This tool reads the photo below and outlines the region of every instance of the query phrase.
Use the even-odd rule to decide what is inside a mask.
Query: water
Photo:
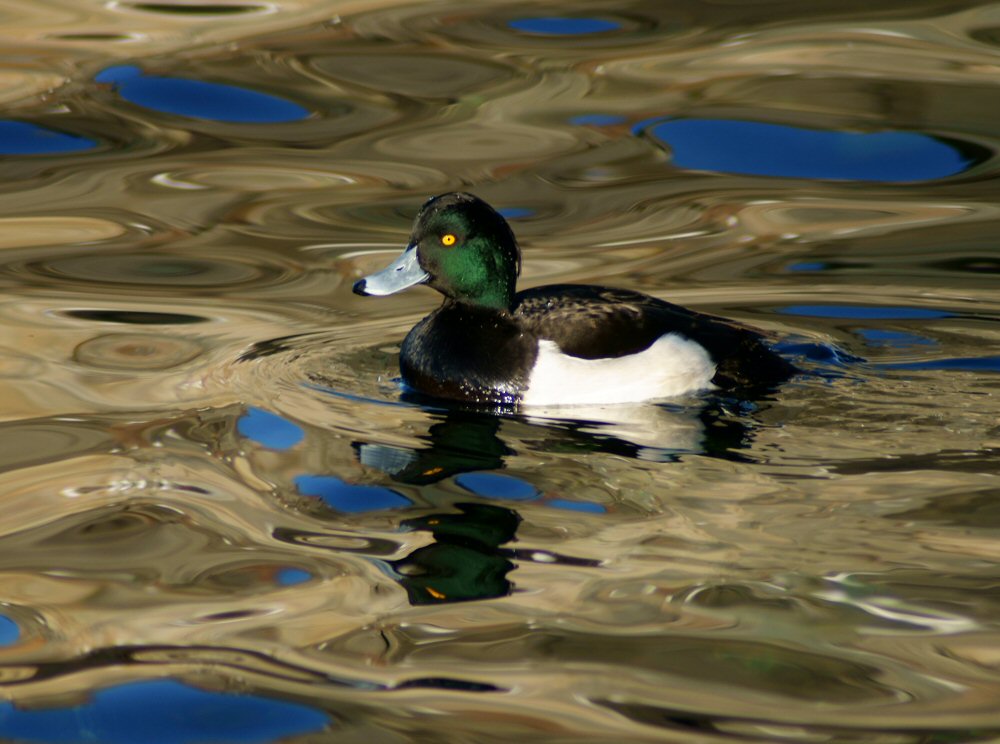
[[[1000,104],[1000,6],[981,2],[904,2],[466,3],[318,2],[13,3],[0,2],[5,59],[0,67],[0,483],[4,499],[0,530],[0,738],[29,742],[400,742],[615,741],[974,742],[1000,737],[1000,345],[1000,212],[996,207]],[[429,289],[378,300],[351,295],[351,282],[396,256],[423,199],[453,189],[473,190],[506,214],[524,247],[523,285],[575,280],[625,286],[767,329],[805,373],[762,401],[697,396],[657,406],[491,413],[418,406],[400,397],[395,359],[402,336],[437,300]]]

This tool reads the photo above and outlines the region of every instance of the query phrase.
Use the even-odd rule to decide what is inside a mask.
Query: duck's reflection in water
[[[675,406],[644,404],[544,409],[533,409],[525,420],[559,434],[546,440],[547,446],[559,447],[560,439],[566,445],[588,452],[605,452],[638,459],[667,462],[683,455],[703,454],[730,459],[743,460],[738,451],[748,446],[752,432],[745,420],[735,417],[732,412],[750,404],[720,399],[701,406]]]
[[[436,482],[459,473],[497,469],[503,466],[504,458],[515,453],[498,436],[501,417],[469,411],[455,411],[446,413],[443,420],[431,426],[426,436],[429,446],[422,448],[405,448],[369,442],[356,442],[352,443],[360,463],[384,472],[397,482],[414,485],[423,485]]]
[[[511,551],[499,548],[502,544],[512,541],[521,518],[512,510],[488,504],[461,503],[454,506],[460,513],[433,514],[404,521],[401,526],[408,529],[430,531],[435,541],[414,551],[404,558],[390,563],[399,583],[406,589],[411,604],[419,605],[492,598],[508,595],[513,587],[506,575],[514,568]]]
[[[425,446],[409,447],[357,440],[350,443],[357,461],[366,468],[384,473],[390,484],[352,483],[337,474],[301,473],[292,478],[298,494],[319,499],[326,510],[345,516],[414,509],[433,504],[427,513],[397,522],[401,531],[428,531],[434,540],[399,558],[371,556],[406,590],[410,604],[423,605],[495,598],[510,594],[515,588],[508,575],[520,563],[540,561],[548,564],[591,565],[592,561],[540,550],[514,548],[521,517],[516,505],[522,503],[597,515],[607,513],[608,506],[567,493],[548,493],[523,476],[502,472],[511,457],[529,452],[553,454],[600,453],[662,461],[693,454],[740,459],[753,434],[747,404],[727,399],[706,399],[698,406],[653,405],[534,410],[530,413],[431,409],[435,421],[422,438]],[[244,414],[238,427],[240,433],[276,451],[307,446],[305,430],[275,414],[253,409]],[[469,500],[455,499],[453,484],[469,494]],[[433,484],[450,481],[443,491]]]
[[[437,513],[402,521],[401,528],[430,531],[435,541],[416,550],[404,558],[389,563],[397,581],[406,589],[411,604],[420,605],[492,598],[508,595],[514,588],[507,576],[517,561],[578,564],[591,562],[546,552],[518,550],[504,545],[515,541],[521,517],[513,508],[481,503],[454,503],[457,512]],[[723,406],[679,409],[647,405],[533,411],[531,416],[516,416],[517,423],[529,425],[530,443],[522,436],[522,445],[549,452],[601,451],[631,457],[666,460],[688,453],[713,453],[735,458],[750,436],[745,425],[726,414]],[[352,444],[360,464],[380,470],[396,483],[421,486],[449,479],[478,496],[512,502],[537,500],[550,506],[584,512],[604,513],[602,504],[565,498],[546,499],[533,485],[517,477],[495,473],[515,451],[501,437],[502,426],[510,417],[465,410],[445,411],[442,420],[428,428],[426,447],[409,448],[357,441]]]
[[[430,427],[425,438],[429,445],[422,448],[409,448],[357,441],[353,443],[359,462],[382,471],[397,482],[418,485],[435,482],[459,473],[499,469],[505,458],[517,452],[503,440],[502,427],[506,421],[529,425],[529,434],[519,436],[521,444],[516,446],[543,452],[602,452],[633,458],[667,462],[683,455],[700,454],[736,460],[746,459],[740,452],[749,446],[753,432],[746,415],[755,405],[749,402],[720,398],[699,406],[673,406],[648,404],[538,408],[522,413],[497,413],[468,410],[451,410],[440,413],[442,420]]]

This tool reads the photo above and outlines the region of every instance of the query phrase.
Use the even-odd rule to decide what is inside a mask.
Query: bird
[[[582,284],[554,284],[516,291],[522,256],[515,235],[501,213],[471,193],[451,192],[428,199],[417,214],[409,240],[402,254],[389,266],[354,283],[353,293],[363,296],[386,296],[423,283],[443,294],[442,304],[410,329],[401,346],[399,362],[403,386],[418,395],[464,403],[524,407],[640,403],[714,390],[748,394],[772,390],[796,374],[797,368],[770,348],[766,334],[729,320],[697,312],[633,290]]]

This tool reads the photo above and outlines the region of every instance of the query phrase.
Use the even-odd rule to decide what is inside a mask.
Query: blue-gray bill
[[[428,281],[429,275],[421,267],[418,261],[417,249],[415,244],[410,244],[396,260],[384,269],[359,280],[353,286],[353,293],[364,296],[383,296],[395,293],[407,288]]]

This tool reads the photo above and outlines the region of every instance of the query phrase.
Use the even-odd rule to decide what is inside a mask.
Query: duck
[[[771,349],[766,334],[729,320],[697,312],[633,290],[584,284],[553,284],[516,291],[522,261],[517,239],[504,217],[486,202],[470,193],[454,192],[431,197],[418,211],[406,249],[388,267],[354,282],[353,293],[363,296],[387,296],[417,285],[427,285],[444,296],[441,305],[411,328],[400,347],[399,364],[404,388],[421,396],[464,403],[524,407],[639,403],[716,390],[739,392],[771,390],[797,373],[795,366]]]

